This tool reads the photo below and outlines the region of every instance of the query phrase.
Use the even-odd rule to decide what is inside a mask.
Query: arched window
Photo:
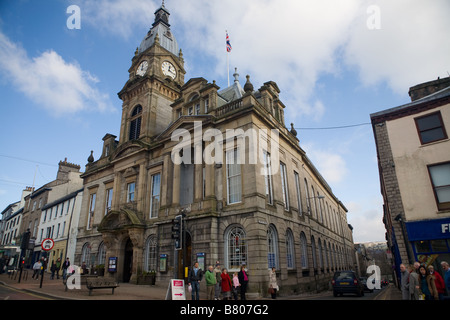
[[[157,267],[157,245],[156,236],[153,235],[148,237],[146,243],[144,253],[144,270],[147,271],[156,271]]]
[[[129,140],[135,140],[139,138],[140,134],[141,123],[142,107],[141,105],[137,105],[133,110],[131,115],[130,122]]]
[[[268,250],[268,268],[273,268],[274,266],[277,270],[278,268],[278,239],[277,232],[274,226],[270,225],[267,232]]]
[[[98,264],[105,265],[106,255],[106,249],[104,243],[105,242],[101,242],[98,249]]]
[[[286,251],[287,257],[286,255],[287,263],[287,269],[294,269],[295,267],[295,263],[294,244],[294,238],[291,230],[289,228],[286,233]]]
[[[319,258],[319,268],[323,269],[323,253],[321,240],[319,237],[318,242]]]
[[[314,236],[311,236],[311,243],[312,253],[313,265],[314,269],[317,269],[317,265],[316,252],[316,248]]]
[[[301,251],[301,259],[302,269],[307,269],[308,267],[308,257],[307,244],[307,240],[305,235],[302,231],[300,235]]]
[[[246,234],[243,228],[236,226],[231,226],[227,231],[225,235],[225,252],[226,264],[229,271],[239,271],[241,264],[248,264],[247,255],[247,247]]]
[[[91,246],[89,242],[88,242],[83,245],[82,250],[81,259],[81,263],[83,263],[84,262],[89,269],[91,262]]]

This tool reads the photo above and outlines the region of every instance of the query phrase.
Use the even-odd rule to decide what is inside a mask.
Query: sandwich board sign
[[[173,300],[186,300],[185,291],[185,287],[184,280],[175,279],[171,279],[172,299]]]

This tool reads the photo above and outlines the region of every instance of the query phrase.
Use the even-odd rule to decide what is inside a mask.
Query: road
[[[331,291],[327,294],[316,296],[309,297],[293,298],[293,300],[340,300],[347,301],[358,300],[356,301],[363,300],[377,300],[383,297],[382,294],[383,291],[387,289],[386,288],[385,286],[384,288],[370,292],[365,291],[364,296],[360,297],[354,294],[345,294],[342,296],[334,297],[332,291]]]
[[[52,299],[32,293],[6,286],[0,284],[0,300],[52,300]]]

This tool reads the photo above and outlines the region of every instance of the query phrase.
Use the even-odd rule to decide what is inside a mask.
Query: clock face
[[[164,61],[162,64],[162,71],[164,75],[169,76],[173,79],[175,79],[176,75],[176,70],[174,66],[169,62],[168,61]]]
[[[146,73],[148,66],[148,62],[146,61],[142,61],[144,62],[141,62],[137,69],[136,74],[142,76]]]

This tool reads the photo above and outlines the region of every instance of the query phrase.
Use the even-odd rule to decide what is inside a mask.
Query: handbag
[[[270,294],[274,294],[274,288],[270,287],[269,286],[268,293]]]

